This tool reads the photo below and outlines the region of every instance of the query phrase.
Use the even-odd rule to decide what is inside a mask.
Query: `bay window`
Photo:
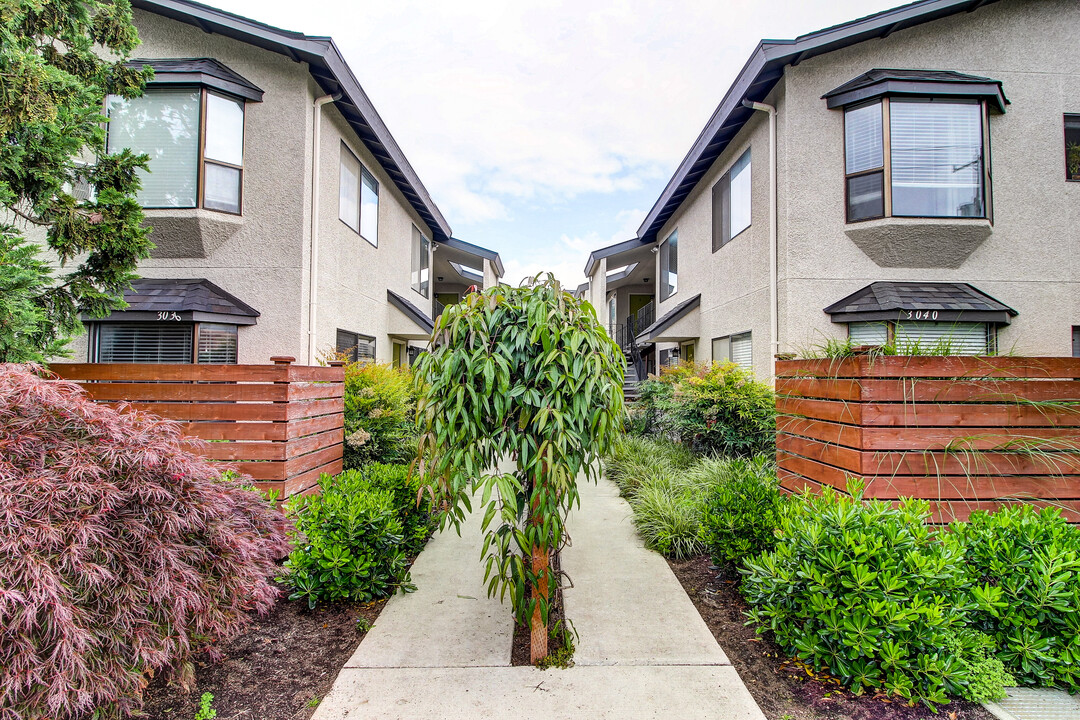
[[[237,326],[223,323],[151,322],[100,322],[91,324],[91,361],[101,363],[236,364],[237,360]]]
[[[851,222],[890,216],[939,218],[944,217],[986,218],[988,168],[985,159],[985,105],[976,99],[885,97],[866,104],[845,108],[845,165],[847,220]]]
[[[113,154],[129,147],[134,153],[149,155],[148,170],[137,171],[143,186],[136,198],[144,208],[201,208],[237,214],[241,214],[242,204],[245,102],[202,87],[148,87],[141,97],[131,99],[110,95],[105,103],[108,117],[107,153]]]

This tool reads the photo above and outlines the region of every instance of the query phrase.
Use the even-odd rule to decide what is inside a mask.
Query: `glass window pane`
[[[749,369],[752,368],[752,336],[750,332],[737,335],[731,336],[730,343],[731,361],[743,368]]]
[[[237,360],[237,326],[227,324],[203,323],[198,326],[198,353],[197,362],[201,364],[235,364]]]
[[[359,182],[360,168],[359,163],[351,153],[342,146],[340,160],[339,191],[339,218],[355,231],[360,232]]]
[[[984,355],[988,353],[989,327],[986,323],[952,322],[912,322],[897,323],[895,344],[897,354],[906,355],[946,354],[951,355]]]
[[[429,297],[430,241],[422,235],[419,229],[413,225],[412,264],[411,287],[425,297]]]
[[[206,100],[206,136],[204,154],[205,158],[237,165],[243,165],[244,117],[244,105],[242,101],[238,101],[208,92]]]
[[[892,215],[927,217],[983,217],[982,114],[981,106],[976,103],[902,101],[898,99],[891,102]]]
[[[847,178],[847,218],[848,222],[884,217],[883,171]]]
[[[143,186],[137,197],[143,207],[196,207],[199,143],[200,91],[193,89],[154,89],[147,89],[142,97],[130,100],[110,95],[107,101],[108,129],[107,151],[112,154],[127,148],[138,154],[144,153],[149,156],[148,171],[137,171]]]
[[[241,171],[238,169],[209,163],[205,163],[204,207],[211,209],[239,213],[240,206]]]
[[[1065,147],[1067,179],[1074,180],[1080,180],[1080,115],[1065,115]]]
[[[712,344],[712,360],[717,363],[731,361],[730,335],[713,339]]]
[[[370,173],[361,167],[361,176],[362,180],[360,201],[361,205],[360,212],[360,232],[362,236],[374,245],[378,246],[378,219],[379,197],[378,183]]]
[[[881,102],[845,111],[845,149],[846,175],[883,167],[883,156],[882,109]]]
[[[192,363],[193,328],[190,324],[118,323],[100,323],[98,329],[96,363]]]
[[[730,171],[730,237],[734,237],[751,225],[751,154],[749,150],[733,165]]]
[[[884,322],[852,322],[848,324],[849,335],[852,345],[858,346],[869,345],[885,345],[888,341],[888,325]]]
[[[660,292],[662,301],[675,294],[678,287],[678,236],[676,230],[668,238],[661,247],[660,254],[660,277],[661,285]]]

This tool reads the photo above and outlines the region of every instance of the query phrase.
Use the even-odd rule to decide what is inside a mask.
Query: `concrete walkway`
[[[576,586],[565,593],[566,613],[580,635],[573,668],[547,670],[510,666],[513,629],[510,608],[486,597],[480,551],[479,519],[471,516],[459,537],[452,531],[435,536],[411,570],[419,591],[392,598],[315,713],[314,720],[473,719],[509,716],[523,720],[562,718],[626,718],[765,720],[759,709],[662,557],[643,548],[630,522],[630,509],[611,483],[602,479],[599,486],[581,483],[582,506],[567,521],[573,544],[562,553],[562,565]]]

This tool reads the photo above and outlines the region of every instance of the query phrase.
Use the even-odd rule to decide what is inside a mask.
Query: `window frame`
[[[751,344],[751,352],[750,363],[746,366],[736,363],[739,367],[747,369],[753,369],[753,335],[752,330],[748,330],[720,336],[712,338],[710,345],[712,354],[712,362],[735,362],[732,358],[732,342],[736,339],[740,339],[744,337],[748,337]],[[718,360],[716,351],[717,347],[716,342],[722,342],[726,348],[726,356]]]
[[[1069,155],[1070,131],[1074,134],[1076,139],[1072,142],[1080,143],[1080,113],[1063,113],[1063,120],[1064,152],[1066,182],[1080,182],[1080,168],[1077,173],[1070,173],[1068,153]]]
[[[661,304],[678,293],[678,228],[674,228],[658,246],[659,261],[659,270],[657,274],[658,290],[657,295]],[[667,281],[670,274],[670,244],[674,241],[676,261],[675,282],[674,287]],[[668,288],[672,288],[670,292],[666,292]]]
[[[199,91],[198,131],[195,188],[195,204],[191,206],[153,205],[141,205],[144,210],[162,210],[197,209],[237,216],[243,216],[244,204],[245,165],[244,161],[247,153],[247,99],[199,84],[164,84],[155,86],[152,82],[144,91],[143,98],[157,90],[179,90],[190,89]],[[206,128],[207,108],[207,97],[210,94],[221,97],[227,100],[239,103],[243,117],[241,125],[241,164],[237,165],[214,159],[207,159],[205,154],[207,134]],[[237,210],[206,207],[205,203],[206,163],[239,171]],[[113,95],[106,95],[102,115],[109,117],[109,99]],[[105,146],[107,152],[109,145],[110,123],[105,122],[106,137]]]
[[[381,185],[373,173],[369,171],[359,157],[343,139],[340,144],[338,183],[338,219],[350,229],[374,247],[378,248],[378,230],[380,189]],[[349,221],[342,217],[342,206],[341,202],[342,194],[341,180],[346,158],[350,158],[355,164],[357,168],[357,177],[355,201],[356,205],[356,226],[354,227]],[[373,237],[368,237],[364,232],[365,216],[363,202],[365,177],[374,185],[375,205],[375,223]]]
[[[753,226],[753,199],[752,145],[745,149],[732,163],[711,189],[712,205],[712,252],[715,253]],[[750,172],[749,217],[749,222],[737,232],[732,233],[731,228],[732,206],[731,201],[732,195],[731,190],[732,170],[749,156],[746,164],[739,168],[736,178],[745,171]]]
[[[843,323],[847,334],[847,339],[851,341],[851,325],[856,324],[879,324],[883,326],[886,332],[886,340],[884,344],[896,347],[897,340],[898,325],[910,324],[916,325],[926,322],[938,324],[950,321],[912,321],[882,320],[866,321],[850,320]],[[988,321],[964,321],[958,320],[953,323],[983,324],[986,337],[986,344],[987,354],[992,355],[998,352],[998,335],[1000,331],[1000,324]],[[869,345],[872,347],[880,345]]]
[[[181,364],[191,364],[198,365],[222,363],[199,363],[199,344],[202,325],[217,326],[230,326],[234,328],[234,333],[236,337],[235,358],[230,364],[237,364],[239,360],[239,325],[233,325],[229,323],[213,322],[189,321],[178,323],[164,322],[122,321],[120,322],[89,322],[90,328],[88,334],[89,341],[87,347],[87,362],[95,364],[115,364],[115,361],[107,362],[100,360],[101,342],[100,336],[103,328],[107,327],[143,327],[176,326],[183,327],[190,332],[191,351],[188,360]]]
[[[980,197],[983,213],[978,216],[934,215],[898,215],[893,212],[892,147],[891,106],[893,98],[889,94],[868,100],[843,106],[842,131],[843,161],[843,186],[845,223],[849,225],[888,218],[964,220],[987,220],[992,222],[992,187],[991,148],[989,126],[989,112],[987,103],[984,99],[945,96],[916,96],[895,98],[899,102],[910,104],[927,103],[976,105],[979,109],[979,125],[982,169],[980,181]],[[851,173],[847,172],[847,152],[848,112],[880,104],[881,110],[882,154],[882,166]],[[850,215],[850,179],[878,174],[882,175],[883,214],[853,219]]]
[[[360,359],[359,350],[359,346],[362,342],[370,346],[372,352],[369,359],[365,354],[364,358],[374,361],[377,359],[377,352],[376,337],[361,333],[340,328],[336,328],[335,339],[335,353],[339,355],[350,351],[341,349],[341,342],[342,335],[346,335],[351,336],[352,343],[350,357],[350,362],[358,362]]]
[[[412,290],[426,299],[430,298],[432,288],[431,277],[431,242],[416,225],[412,225],[411,252],[411,266],[410,285]],[[426,287],[423,275],[424,269],[428,272]],[[412,264],[419,260],[419,266]],[[419,248],[417,248],[417,241],[419,237]]]

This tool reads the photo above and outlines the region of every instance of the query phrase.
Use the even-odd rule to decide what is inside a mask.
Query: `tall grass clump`
[[[253,613],[267,613],[279,594],[272,582],[277,560],[287,552],[283,517],[261,494],[221,475],[220,470],[188,450],[176,424],[142,412],[121,411],[92,402],[76,383],[42,378],[38,367],[0,364],[0,579],[0,715],[11,720],[58,720],[124,717],[138,712],[148,675],[175,668],[182,684],[193,681],[193,655],[240,634]]]

